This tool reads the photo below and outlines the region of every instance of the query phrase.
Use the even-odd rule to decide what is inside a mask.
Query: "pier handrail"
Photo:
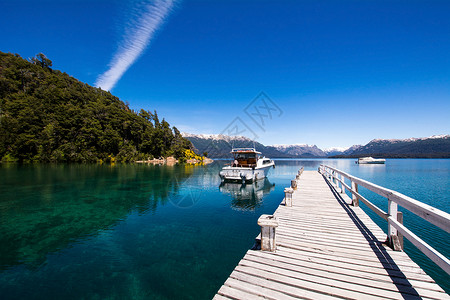
[[[397,210],[399,205],[427,221],[433,224],[447,232],[450,232],[450,214],[395,191],[377,185],[349,174],[330,166],[324,165],[320,165],[319,172],[336,187],[340,185],[341,193],[344,193],[346,188],[352,195],[352,201],[354,206],[359,206],[359,199],[379,216],[388,222],[388,241],[394,249],[398,250],[403,248],[402,237],[406,237],[409,241],[429,258],[450,275],[450,260],[425,242],[403,225],[403,215]],[[358,186],[362,186],[375,193],[388,199],[388,211],[387,213],[362,196],[358,191]],[[351,180],[351,187],[344,182],[344,178]]]

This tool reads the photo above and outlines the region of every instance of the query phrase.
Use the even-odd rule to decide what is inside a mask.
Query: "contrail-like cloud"
[[[143,11],[138,14],[136,22],[131,21],[130,25],[125,28],[126,34],[118,49],[114,55],[109,65],[109,69],[98,77],[95,83],[96,86],[108,91],[112,89],[121,77],[143,52],[150,43],[159,27],[162,25],[169,14],[174,4],[174,0],[156,0],[145,4],[143,7]]]

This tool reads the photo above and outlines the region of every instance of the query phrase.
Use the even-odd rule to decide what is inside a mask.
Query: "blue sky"
[[[366,143],[375,138],[408,138],[450,133],[450,1],[174,1],[124,1],[66,0],[50,1],[0,0],[0,51],[17,53],[26,58],[43,51],[53,62],[53,66],[89,84],[107,84],[99,79],[127,52],[135,56],[113,83],[108,82],[112,93],[130,104],[130,108],[154,110],[181,130],[193,133],[230,133],[229,129],[237,124],[243,133],[265,144],[284,144],[301,143],[316,144],[322,148]],[[263,91],[270,99],[265,102],[280,110],[264,111],[259,98],[253,101]],[[255,105],[262,117],[250,114]]]

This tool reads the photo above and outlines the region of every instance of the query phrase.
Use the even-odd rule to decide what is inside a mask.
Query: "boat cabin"
[[[261,152],[256,151],[254,148],[234,148],[231,152],[233,155],[234,160],[232,163],[232,167],[256,167],[257,163],[257,162],[260,157]]]

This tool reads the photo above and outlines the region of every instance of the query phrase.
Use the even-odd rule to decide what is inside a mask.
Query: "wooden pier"
[[[358,194],[356,180],[352,181],[353,189],[345,184],[344,175],[322,168],[321,172],[313,171],[304,171],[292,185],[293,189],[285,189],[286,196],[273,215],[272,231],[263,231],[264,238],[269,238],[264,244],[268,251],[256,250],[249,250],[217,293],[214,299],[334,299],[339,298],[354,299],[450,299],[439,285],[402,251],[394,251],[391,245],[401,243],[401,235],[396,231],[396,239],[387,236],[368,216],[357,204],[362,196]],[[353,199],[342,193],[346,187],[352,189]],[[389,214],[379,210],[381,214],[389,221]],[[439,263],[445,267],[446,259],[441,257],[444,261]],[[276,250],[270,252],[271,242]],[[448,214],[442,216],[447,219],[448,226]],[[396,208],[390,204],[397,215]],[[262,226],[268,225],[262,221]]]

